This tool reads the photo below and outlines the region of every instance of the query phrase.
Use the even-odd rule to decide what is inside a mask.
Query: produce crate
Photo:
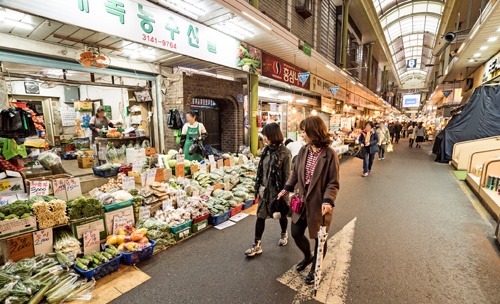
[[[230,211],[228,211],[216,216],[210,215],[209,218],[209,223],[214,224],[212,225],[216,226],[230,219]]]
[[[244,204],[241,204],[238,206],[230,209],[230,217],[231,217],[241,212]]]
[[[83,276],[88,280],[91,280],[93,277],[96,281],[97,280],[106,276],[118,270],[120,266],[120,261],[122,257],[122,252],[118,257],[111,259],[109,262],[102,264],[95,268],[87,271],[81,269],[75,265],[73,266],[76,272]]]
[[[154,240],[149,240],[151,246],[145,248],[138,251],[130,252],[122,252],[122,261],[127,265],[133,265],[137,263],[145,260],[151,257],[153,254],[156,243]]]
[[[132,206],[133,202],[133,200],[131,199],[129,200],[104,206],[106,212],[107,212],[113,211],[131,206]]]
[[[247,201],[243,203],[243,207],[242,210],[245,210],[253,206],[254,204],[254,200],[250,200],[248,201]]]
[[[176,241],[182,240],[183,239],[191,235],[191,232],[192,220],[189,221],[176,227],[171,227],[171,231],[175,236]]]
[[[196,233],[208,227],[208,219],[205,219],[200,222],[196,223],[193,224],[191,228],[192,232],[192,233]]]
[[[120,168],[118,167],[114,169],[105,170],[101,170],[96,167],[92,167],[93,171],[95,175],[103,177],[107,177],[116,176],[118,173]]]
[[[210,215],[210,213],[208,213],[204,215],[193,219],[193,224],[196,224],[203,221],[208,219]]]
[[[60,155],[61,159],[68,160],[72,160],[77,159],[77,155],[73,152],[61,152]]]

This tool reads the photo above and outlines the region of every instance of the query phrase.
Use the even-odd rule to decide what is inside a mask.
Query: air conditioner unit
[[[297,13],[305,19],[306,19],[312,16],[313,8],[313,0],[296,0],[295,5],[295,9]]]

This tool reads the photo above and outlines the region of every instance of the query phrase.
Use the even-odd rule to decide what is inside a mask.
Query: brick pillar
[[[178,146],[175,140],[174,134],[174,130],[168,128],[167,123],[167,119],[168,113],[170,109],[176,109],[184,112],[183,100],[184,96],[183,89],[183,75],[177,74],[174,75],[168,75],[164,77],[163,82],[166,87],[166,93],[167,94],[163,95],[162,108],[165,130],[164,134],[165,138],[165,146],[167,151],[171,149],[178,150]]]

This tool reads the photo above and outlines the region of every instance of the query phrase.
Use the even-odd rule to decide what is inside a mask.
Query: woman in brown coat
[[[279,197],[284,196],[297,189],[296,194],[303,202],[303,206],[299,213],[293,212],[292,219],[292,235],[297,245],[304,255],[304,259],[296,266],[297,271],[303,271],[308,265],[312,264],[311,270],[306,278],[306,284],[314,284],[314,273],[318,243],[318,232],[323,221],[329,230],[331,224],[334,204],[339,188],[339,165],[338,158],[334,150],[330,147],[331,141],[327,128],[322,119],[316,116],[312,116],[301,122],[300,127],[306,145],[300,151],[295,162],[292,173]],[[309,232],[309,237],[315,241],[314,257],[311,253],[310,243],[304,234],[307,228]],[[324,252],[326,253],[326,243]]]

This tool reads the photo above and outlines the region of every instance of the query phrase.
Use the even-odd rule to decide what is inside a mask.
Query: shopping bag
[[[394,151],[393,144],[391,143],[389,143],[387,148],[387,152],[393,152]]]
[[[357,158],[362,159],[364,159],[366,151],[365,153],[365,151],[364,147],[361,147],[356,153],[354,156]]]

